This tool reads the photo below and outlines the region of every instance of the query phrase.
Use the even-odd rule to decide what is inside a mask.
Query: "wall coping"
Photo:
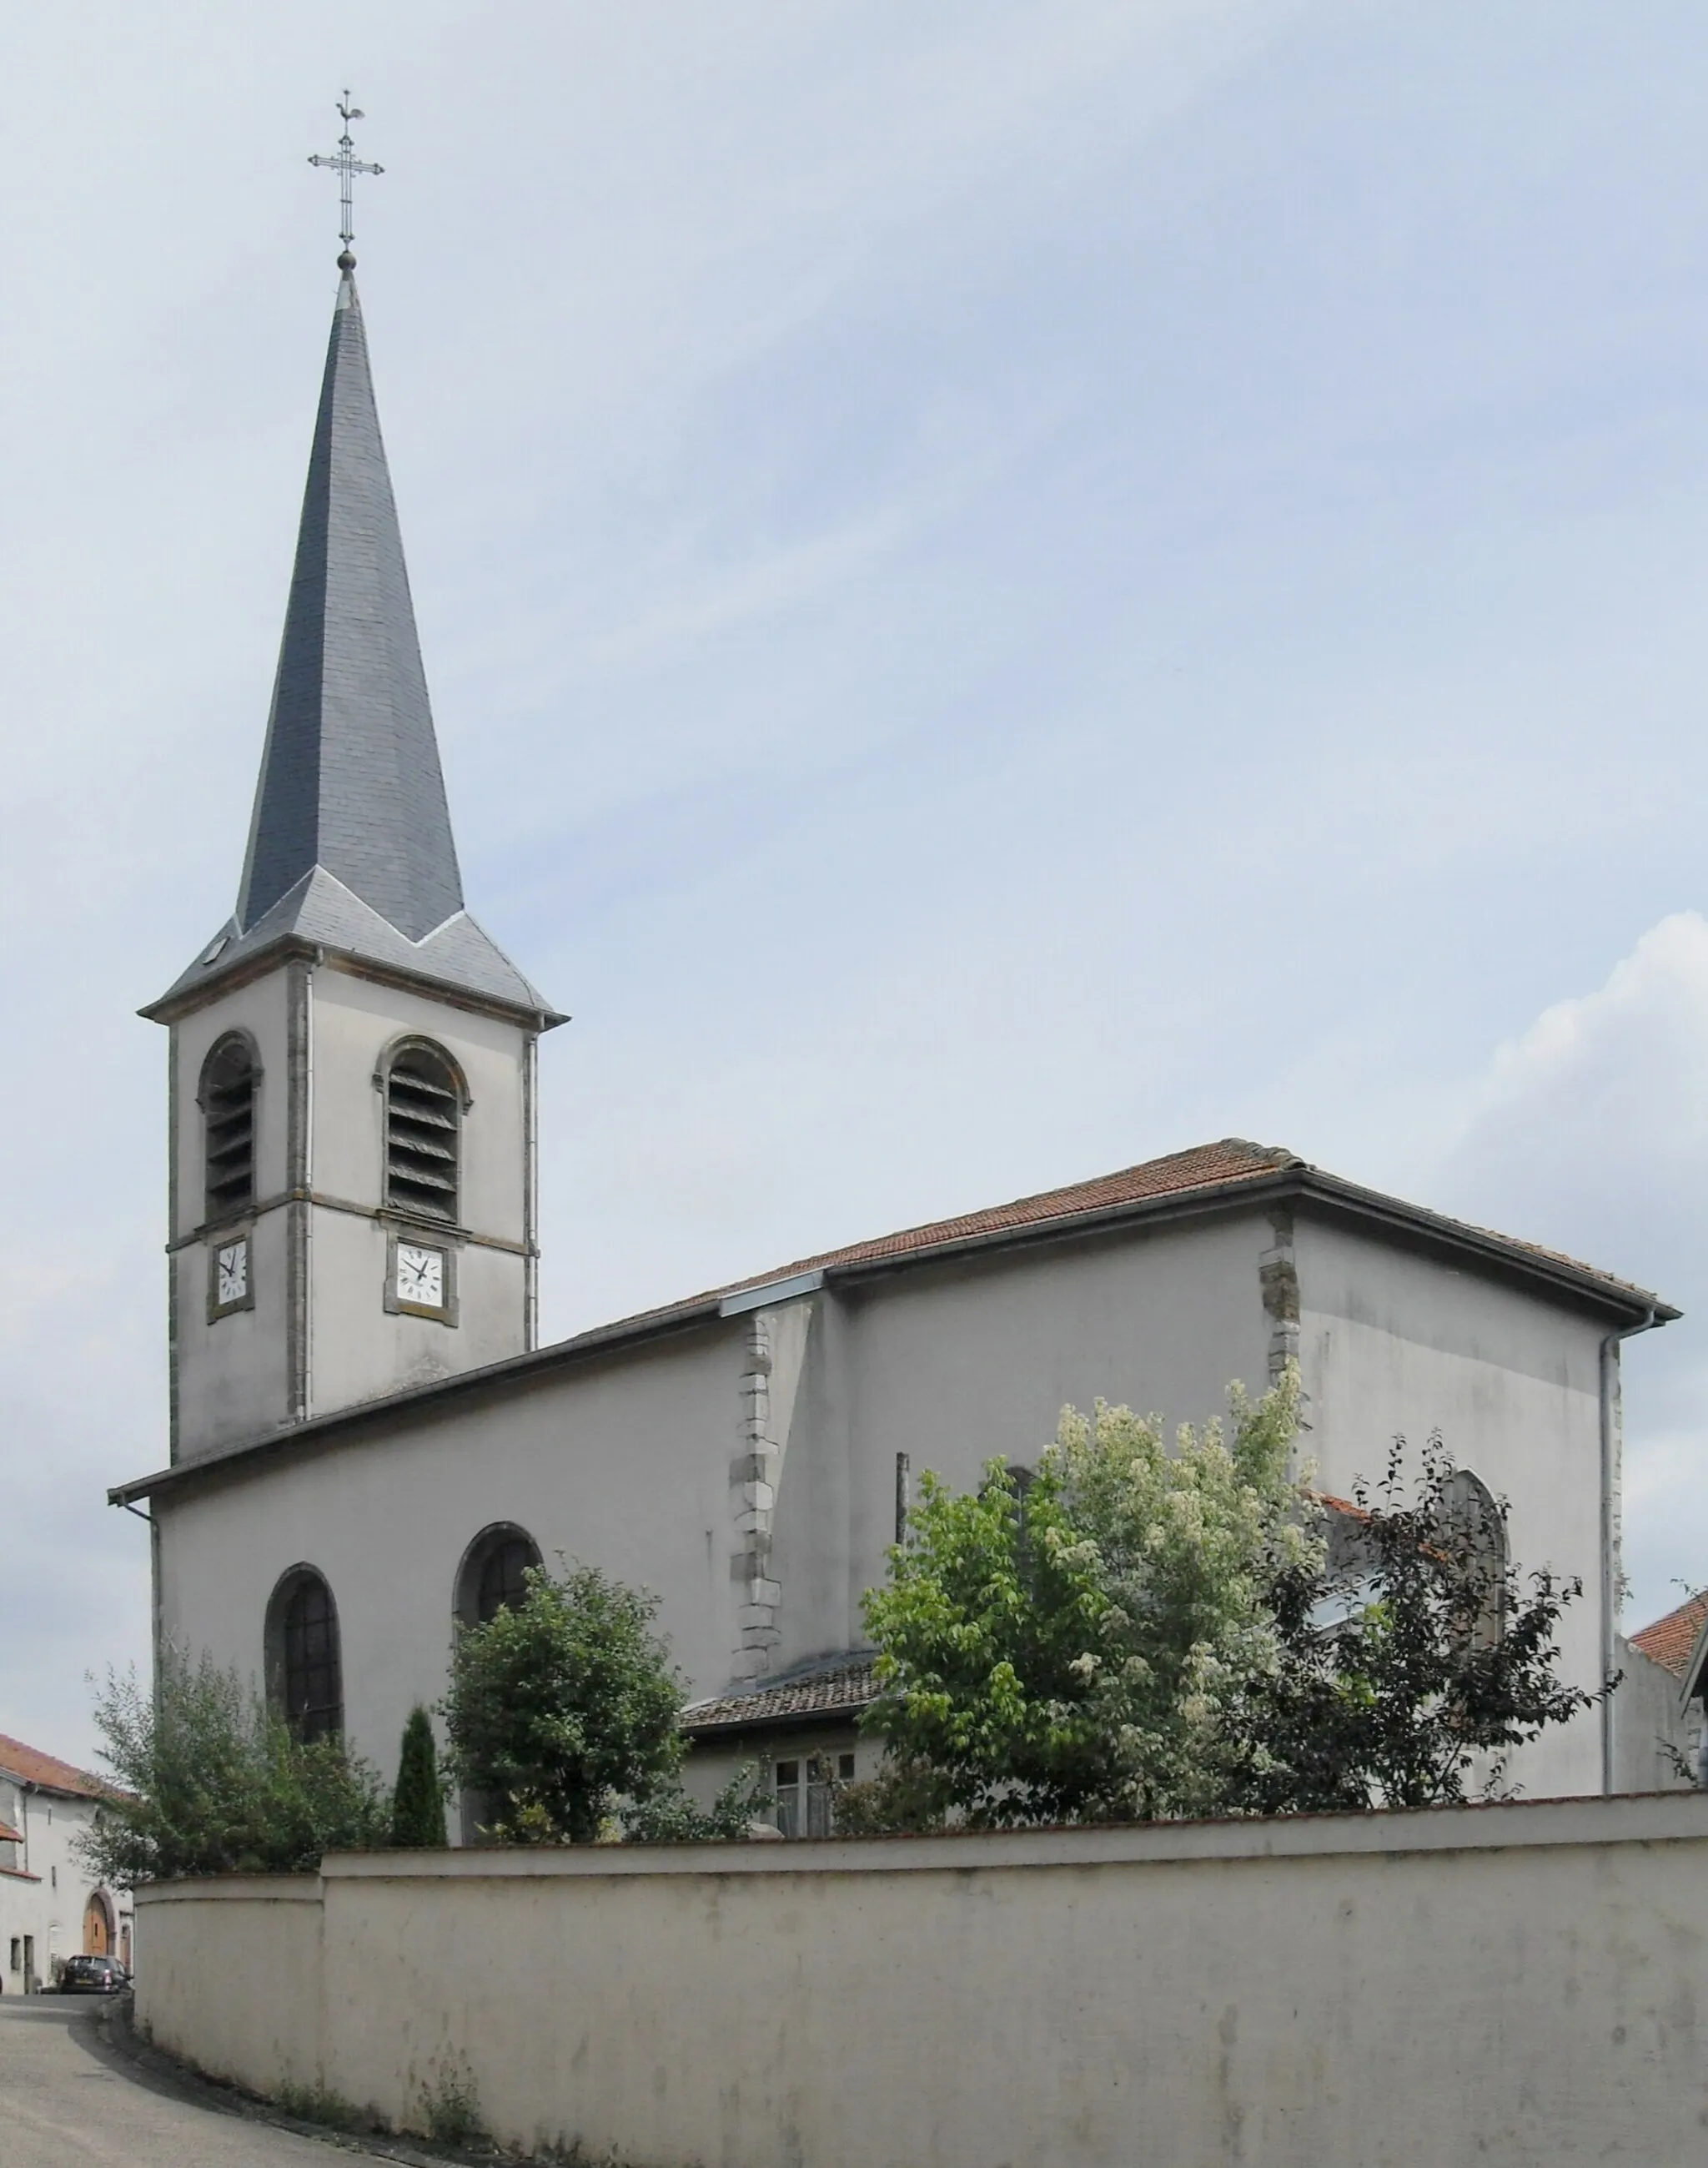
[[[140,1904],[215,1900],[236,1900],[289,1904],[319,1904],[322,1899],[322,1882],[320,1874],[235,1874],[194,1878],[137,1885],[133,1896]]]
[[[745,1875],[935,1873],[1370,1856],[1697,1841],[1708,1839],[1708,1792],[1505,1802],[1423,1809],[1244,1820],[853,1839],[377,1852],[327,1855],[318,1877],[231,1876],[146,1885],[135,1893],[143,1903],[218,1900],[317,1902],[326,1883],[353,1880],[436,1881],[602,1878],[644,1875]]]

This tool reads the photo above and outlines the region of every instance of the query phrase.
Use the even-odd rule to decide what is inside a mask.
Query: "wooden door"
[[[98,1894],[90,1899],[84,1916],[83,1951],[90,1954],[105,1954],[109,1953],[111,1942],[111,1926],[104,1900]]]

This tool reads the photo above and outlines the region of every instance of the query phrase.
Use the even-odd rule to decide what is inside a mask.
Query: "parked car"
[[[107,1994],[119,1992],[130,1984],[130,1976],[116,1958],[108,1954],[77,1954],[66,1958],[60,1978],[60,1991],[64,1994],[89,1993]]]

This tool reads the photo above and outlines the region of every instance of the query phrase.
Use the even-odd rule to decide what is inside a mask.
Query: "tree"
[[[117,1787],[98,1807],[91,1828],[78,1841],[85,1862],[99,1878],[124,1888],[160,1878],[226,1873],[311,1872],[328,1849],[370,1848],[387,1841],[390,1816],[375,1772],[330,1737],[304,1744],[255,1692],[204,1655],[194,1664],[180,1651],[163,1650],[152,1692],[130,1670],[122,1676],[110,1671],[94,1708],[101,1756]]]
[[[501,1841],[556,1843],[592,1841],[623,1802],[645,1803],[673,1792],[686,1745],[676,1720],[685,1694],[663,1641],[652,1629],[658,1599],[613,1581],[595,1567],[566,1565],[555,1577],[543,1568],[528,1568],[522,1601],[500,1609],[490,1622],[459,1631],[443,1711],[449,1742],[448,1767],[454,1781],[487,1796],[496,1810],[489,1833]]]
[[[1594,1707],[1618,1685],[1617,1675],[1594,1692],[1560,1682],[1556,1633],[1562,1612],[1583,1595],[1581,1581],[1520,1570],[1506,1556],[1504,1501],[1488,1501],[1487,1515],[1467,1511],[1461,1480],[1438,1433],[1424,1448],[1414,1485],[1404,1480],[1405,1440],[1394,1440],[1381,1482],[1355,1485],[1352,1514],[1333,1565],[1292,1566],[1278,1576],[1271,1596],[1281,1655],[1276,1667],[1254,1680],[1233,1726],[1246,1751],[1242,1806],[1268,1812],[1434,1805],[1502,1793],[1511,1751]]]
[[[771,1804],[770,1791],[757,1765],[750,1763],[740,1769],[717,1793],[709,1808],[701,1809],[675,1781],[644,1798],[626,1803],[618,1813],[625,1838],[638,1842],[698,1842],[747,1839],[753,1822],[766,1818]]]
[[[392,1804],[391,1843],[399,1848],[437,1848],[447,1846],[443,1793],[438,1769],[436,1746],[428,1711],[418,1703],[411,1711],[404,1730]]]
[[[886,1737],[895,1767],[884,1781],[916,1822],[932,1796],[974,1825],[1212,1813],[1225,1802],[1234,1767],[1251,1749],[1228,1718],[1251,1676],[1274,1668],[1281,1656],[1268,1591],[1282,1570],[1309,1570],[1321,1544],[1299,1522],[1286,1464],[1296,1422],[1297,1384],[1291,1375],[1254,1406],[1236,1390],[1230,1398],[1230,1427],[1182,1427],[1170,1453],[1156,1422],[1100,1403],[1090,1421],[1069,1410],[1029,1482],[993,1461],[977,1491],[958,1496],[928,1475],[884,1587],[867,1593],[865,1621],[878,1650],[878,1695],[866,1721]]]
[[[1414,1495],[1403,1480],[1404,1441],[1396,1441],[1378,1485],[1355,1485],[1352,1513],[1331,1518],[1289,1470],[1298,1390],[1292,1374],[1254,1405],[1233,1390],[1228,1427],[1183,1428],[1170,1452],[1156,1423],[1100,1404],[1089,1421],[1069,1410],[1030,1482],[993,1462],[975,1493],[957,1496],[929,1475],[883,1586],[865,1601],[879,1689],[865,1721],[888,1743],[884,1771],[838,1804],[843,1831],[930,1826],[954,1813],[973,1825],[1425,1805],[1501,1793],[1511,1751],[1603,1698],[1559,1680],[1557,1625],[1582,1586],[1541,1572],[1525,1576],[1506,1559],[1505,1508],[1459,1474],[1438,1436],[1425,1447]]]

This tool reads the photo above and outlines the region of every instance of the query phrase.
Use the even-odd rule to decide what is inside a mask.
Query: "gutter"
[[[1607,1332],[1599,1342],[1599,1531],[1601,1588],[1600,1668],[1603,1684],[1613,1678],[1616,1668],[1619,1604],[1620,1597],[1617,1515],[1621,1413],[1619,1381],[1621,1343],[1667,1321],[1659,1305],[1652,1304],[1640,1322]],[[1615,1794],[1615,1735],[1613,1695],[1608,1692],[1600,1703],[1603,1795]]]

